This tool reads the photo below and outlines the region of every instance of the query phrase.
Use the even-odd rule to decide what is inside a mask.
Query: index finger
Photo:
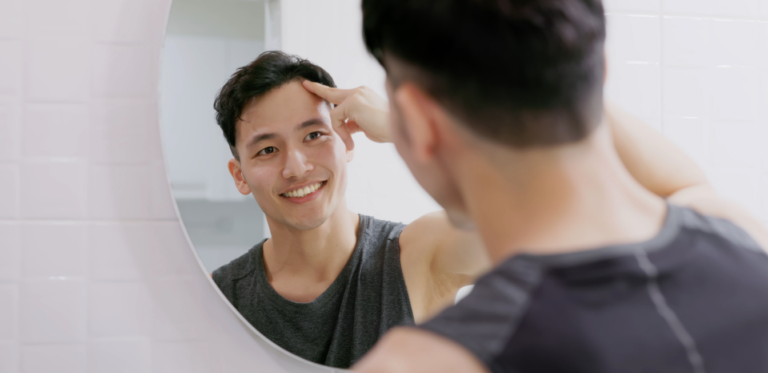
[[[305,89],[314,94],[320,97],[325,100],[337,105],[341,103],[348,97],[354,93],[354,90],[350,89],[341,89],[329,87],[319,83],[313,82],[305,79],[302,83]]]

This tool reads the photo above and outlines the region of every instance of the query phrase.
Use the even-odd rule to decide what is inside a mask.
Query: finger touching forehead
[[[313,118],[319,118],[330,126],[330,109],[329,104],[319,97],[305,90],[299,80],[295,80],[250,101],[246,105],[238,122],[237,141],[239,142],[250,137],[253,132],[264,130],[269,130],[273,132],[279,132],[292,131],[296,125],[307,121]]]

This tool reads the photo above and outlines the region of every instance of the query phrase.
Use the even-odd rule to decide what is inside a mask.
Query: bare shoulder
[[[395,328],[386,334],[366,356],[351,369],[360,373],[389,373],[432,372],[449,373],[453,372],[470,373],[488,372],[479,360],[467,350],[455,342],[431,333],[413,328]]]
[[[451,230],[445,211],[438,211],[426,214],[407,225],[403,230],[400,237],[400,241],[401,247],[405,247],[406,251],[410,247],[436,247],[440,241],[443,234]]]

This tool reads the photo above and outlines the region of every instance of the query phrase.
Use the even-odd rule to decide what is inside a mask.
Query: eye
[[[271,154],[277,151],[278,150],[274,147],[270,146],[271,147],[267,147],[258,152],[257,155],[266,155]]]
[[[323,134],[321,133],[316,131],[316,132],[309,133],[305,138],[305,140],[313,140],[318,138]]]

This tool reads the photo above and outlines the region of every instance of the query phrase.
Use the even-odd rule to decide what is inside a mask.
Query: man
[[[363,26],[366,45],[386,69],[393,138],[399,153],[422,186],[441,204],[455,225],[477,229],[495,268],[478,280],[471,295],[418,327],[393,329],[355,368],[362,372],[768,372],[768,257],[762,248],[768,246],[766,229],[745,213],[718,198],[694,166],[673,147],[616,112],[604,117],[603,98],[605,18],[600,0],[363,0]],[[341,129],[369,129],[364,120],[350,127],[342,111],[336,121]],[[687,188],[666,188],[668,179],[687,181]],[[322,88],[310,85],[319,94],[330,97]],[[669,203],[650,191],[669,198]]]
[[[238,189],[244,195],[252,193],[266,217],[272,237],[258,244],[246,254],[213,272],[212,277],[227,298],[254,327],[271,340],[292,353],[314,362],[345,369],[364,355],[390,327],[421,322],[452,302],[459,288],[472,282],[478,273],[488,268],[488,260],[480,245],[476,235],[452,229],[444,213],[428,214],[407,226],[353,213],[346,206],[345,195],[348,162],[352,160],[354,144],[348,132],[334,130],[331,124],[331,105],[301,86],[306,81],[335,86],[328,72],[304,60],[278,52],[266,52],[251,64],[238,70],[222,89],[215,102],[217,118],[234,157],[227,165]],[[363,120],[386,124],[387,102],[366,90],[361,90],[359,97],[369,94]],[[377,141],[389,140],[387,126],[376,126],[384,131],[368,131],[368,136]]]

